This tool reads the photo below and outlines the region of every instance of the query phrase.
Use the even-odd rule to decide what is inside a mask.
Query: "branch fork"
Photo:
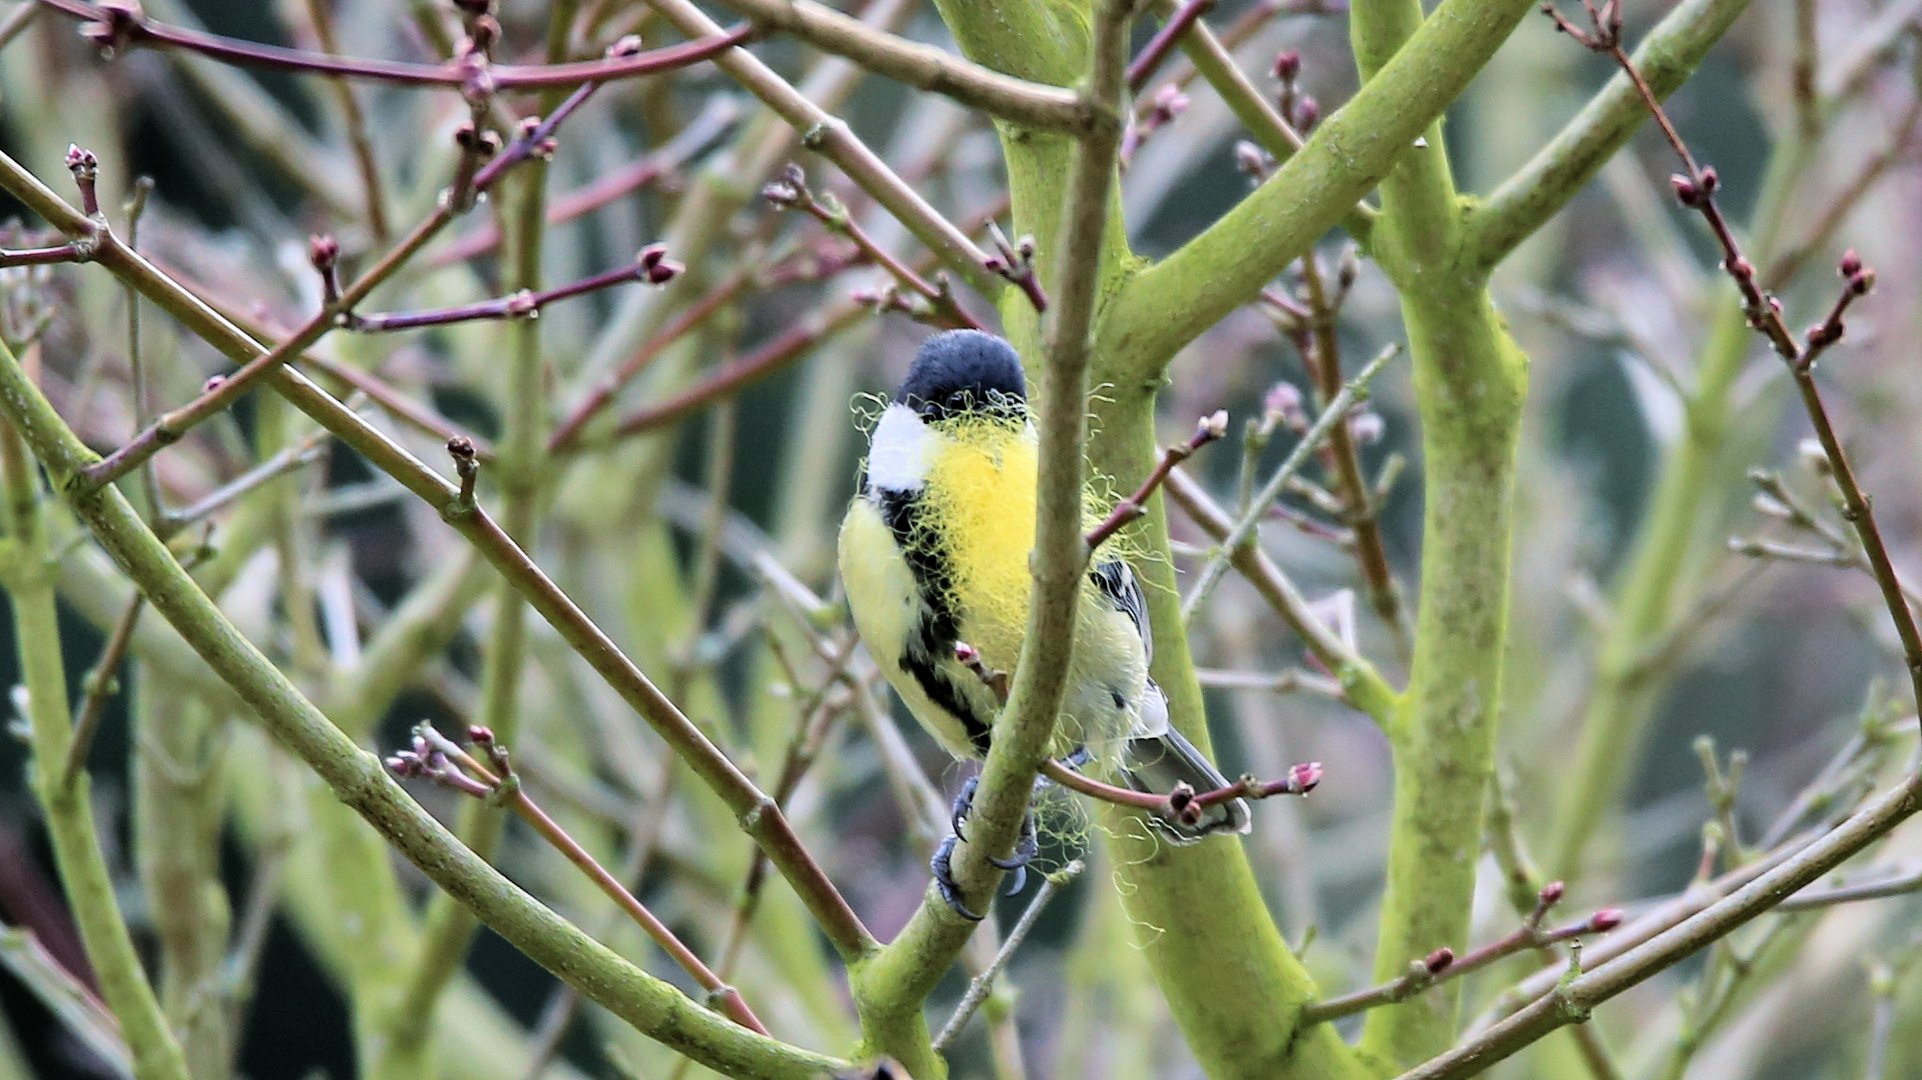
[[[780,209],[798,210],[814,218],[830,233],[848,239],[861,253],[888,272],[897,285],[864,296],[864,302],[880,310],[898,310],[916,320],[949,329],[983,329],[982,325],[961,307],[944,275],[932,283],[876,243],[852,217],[845,205],[828,192],[818,194],[808,186],[805,172],[798,164],[789,162],[778,179],[762,188],[763,198]],[[902,289],[920,301],[919,305],[902,293]]]
[[[983,264],[988,271],[1006,280],[1022,291],[1038,314],[1046,314],[1050,300],[1039,282],[1034,261],[1036,243],[1033,237],[1025,235],[1012,244],[996,223],[990,222],[988,226],[996,254],[988,257]]]
[[[1134,493],[1117,504],[1105,520],[1084,538],[1091,552],[1128,524],[1147,515],[1147,502],[1166,479],[1173,468],[1189,458],[1200,448],[1225,436],[1229,417],[1224,409],[1198,420],[1194,434],[1183,443],[1167,447],[1157,465]]]
[[[1565,941],[1577,948],[1581,937],[1608,932],[1620,926],[1625,916],[1621,908],[1601,908],[1585,918],[1547,931],[1541,927],[1551,909],[1564,897],[1564,883],[1555,880],[1539,889],[1535,906],[1513,932],[1458,957],[1453,950],[1445,946],[1411,962],[1405,974],[1388,983],[1304,1006],[1299,1021],[1303,1026],[1331,1021],[1376,1007],[1400,1002],[1419,994],[1441,982],[1464,975],[1522,951],[1545,949]]]
[[[486,765],[425,721],[414,728],[410,749],[398,751],[384,760],[386,768],[400,778],[424,778],[516,813],[547,841],[583,871],[703,988],[708,1002],[739,1025],[766,1036],[768,1032],[735,989],[716,975],[697,955],[533,801],[512,769],[508,752],[487,726],[470,727],[467,738],[486,760]]]

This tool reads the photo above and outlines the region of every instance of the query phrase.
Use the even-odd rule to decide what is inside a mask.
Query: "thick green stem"
[[[1122,901],[1154,977],[1198,1062],[1213,1080],[1342,1080],[1369,1075],[1330,1024],[1298,1029],[1295,1020],[1302,1004],[1320,995],[1312,978],[1287,946],[1266,907],[1242,845],[1222,839],[1176,849],[1159,840],[1139,817],[1105,807]],[[1171,717],[1205,753],[1210,753],[1205,709],[1180,614],[1180,598],[1171,561],[1146,558],[1134,564],[1147,596],[1156,637],[1154,676],[1168,698]],[[1102,403],[1090,454],[1095,470],[1123,478],[1146,476],[1157,458],[1152,391],[1132,387]],[[1130,541],[1152,550],[1167,550],[1166,514],[1161,493],[1156,492],[1147,517],[1129,533]]]
[[[54,574],[32,458],[21,433],[33,429],[12,413],[0,425],[0,461],[14,555],[5,584],[12,608],[19,661],[27,694],[26,713],[30,734],[33,787],[45,814],[57,869],[103,998],[115,1015],[132,1057],[136,1080],[189,1080],[188,1064],[139,961],[121,911],[92,814],[89,777],[83,770],[67,782],[62,776],[72,737],[70,706],[55,603]],[[6,344],[0,340],[0,364],[13,382],[33,388]]]
[[[1425,507],[1416,641],[1404,705],[1391,730],[1396,779],[1386,886],[1377,937],[1375,976],[1385,982],[1404,973],[1409,962],[1444,946],[1460,948],[1466,941],[1482,827],[1483,798],[1491,775],[1506,640],[1515,458],[1526,391],[1526,362],[1491,303],[1482,269],[1463,260],[1461,211],[1438,123],[1407,151],[1382,183],[1382,211],[1372,232],[1374,253],[1400,293],[1422,426]],[[1408,1065],[1444,1050],[1453,1040],[1460,987],[1443,986],[1413,1000],[1374,1011],[1364,1029],[1363,1048],[1393,1064]],[[1360,70],[1371,81],[1410,46],[1424,22],[1417,0],[1368,0],[1354,5],[1351,35]]]

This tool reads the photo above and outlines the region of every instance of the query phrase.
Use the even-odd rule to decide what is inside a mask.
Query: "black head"
[[[924,340],[894,400],[912,407],[924,420],[934,421],[969,412],[1017,412],[1025,401],[1025,379],[1019,357],[1008,342],[989,333],[966,329],[942,332]]]

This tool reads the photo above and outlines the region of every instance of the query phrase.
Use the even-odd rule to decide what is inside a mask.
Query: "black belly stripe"
[[[940,660],[951,657],[959,636],[959,616],[953,606],[952,574],[947,554],[920,525],[917,493],[870,488],[879,513],[900,547],[916,582],[924,612],[899,658],[902,668],[911,674],[932,702],[958,719],[970,744],[984,756],[990,744],[992,720],[976,713],[970,697],[940,666]]]

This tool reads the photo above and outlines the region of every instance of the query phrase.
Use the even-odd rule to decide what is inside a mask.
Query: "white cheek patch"
[[[915,491],[924,487],[927,459],[932,451],[934,435],[912,408],[897,402],[887,407],[873,432],[867,464],[867,476],[870,486],[891,491]]]

